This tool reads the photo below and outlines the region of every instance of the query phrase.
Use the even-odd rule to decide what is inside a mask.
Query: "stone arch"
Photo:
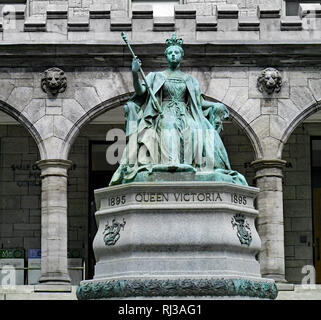
[[[79,133],[80,129],[90,122],[92,120],[101,114],[107,111],[125,104],[125,103],[134,93],[130,92],[112,98],[105,101],[99,104],[92,108],[77,121],[72,127],[68,133],[66,137],[65,144],[64,144],[60,153],[63,159],[67,159],[69,154],[70,149],[72,145]]]
[[[263,150],[259,139],[257,135],[246,120],[236,111],[228,105],[224,104],[228,109],[230,113],[230,119],[236,123],[241,129],[243,131],[244,131],[252,146],[255,154],[255,159],[261,159],[263,154]],[[222,102],[212,98],[210,96],[204,95],[204,97],[208,100],[218,102]]]
[[[321,102],[317,102],[313,104],[306,108],[293,119],[287,127],[282,136],[279,145],[277,154],[280,159],[282,156],[283,148],[289,138],[295,129],[307,118],[321,109]]]
[[[126,102],[133,94],[132,91],[124,94],[114,97],[103,102],[97,105],[91,109],[76,122],[71,129],[67,135],[63,149],[60,154],[61,154],[63,159],[67,159],[70,149],[78,134],[81,128],[85,126],[89,122],[101,114],[107,111],[125,104]],[[254,151],[256,160],[262,158],[262,147],[258,137],[254,131],[249,125],[244,118],[233,109],[227,105],[227,107],[230,112],[230,118],[243,130],[250,141]],[[205,96],[206,99],[217,102],[221,102],[208,96]]]
[[[37,144],[41,160],[46,158],[46,152],[41,136],[37,130],[31,122],[20,112],[5,102],[0,100],[0,111],[4,112],[16,120],[22,125],[25,127],[28,132],[33,138]]]

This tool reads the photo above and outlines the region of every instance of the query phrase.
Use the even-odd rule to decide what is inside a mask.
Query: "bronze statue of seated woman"
[[[228,118],[229,113],[224,104],[205,100],[201,92],[198,81],[192,76],[181,71],[179,67],[185,53],[182,47],[183,39],[177,39],[175,32],[170,40],[168,38],[165,54],[170,67],[164,71],[148,73],[144,83],[139,80],[138,72],[141,68],[141,61],[135,57],[132,62],[133,85],[136,93],[125,105],[126,131],[128,142],[124,151],[119,167],[112,177],[110,185],[121,184],[136,181],[168,181],[172,180],[193,181],[224,181],[239,184],[248,185],[243,175],[231,169],[227,153],[219,134],[222,128],[222,121]]]

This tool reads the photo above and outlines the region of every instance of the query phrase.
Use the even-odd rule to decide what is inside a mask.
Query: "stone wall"
[[[35,142],[24,127],[16,125],[0,125],[0,140],[1,144],[0,157],[1,164],[0,175],[0,247],[7,248],[15,248],[19,247],[28,248],[40,248],[40,243],[41,222],[40,219],[41,194],[40,171],[34,165],[35,161],[39,160],[39,154]]]
[[[139,42],[146,41],[159,41],[160,32],[176,31],[190,41],[237,40],[243,39],[254,40],[275,40],[318,39],[320,26],[319,8],[308,4],[301,5],[300,14],[296,17],[286,17],[283,13],[284,9],[281,0],[266,1],[260,0],[186,0],[186,3],[175,5],[175,13],[173,17],[154,17],[152,7],[147,5],[132,4],[130,0],[105,1],[97,0],[42,1],[34,0],[28,5],[11,5],[18,18],[11,21],[5,19],[0,27],[0,40],[11,41],[13,39],[21,41],[84,41],[89,40],[122,42],[119,36],[120,31],[127,31],[131,40]],[[229,33],[222,36],[221,31]]]
[[[84,16],[89,15],[90,8],[97,7],[104,7],[108,6],[114,17],[124,17],[130,15],[129,10],[132,6],[131,0],[116,0],[118,1],[110,0],[84,0],[48,1],[30,0],[30,15],[45,14],[47,6],[59,6],[63,5],[67,6],[69,16]],[[263,0],[182,0],[177,3],[191,6],[197,10],[199,16],[206,16],[215,14],[215,5],[237,5],[239,10],[240,16],[257,16],[257,5],[273,7],[281,7],[282,1],[280,0],[271,0],[267,1]]]

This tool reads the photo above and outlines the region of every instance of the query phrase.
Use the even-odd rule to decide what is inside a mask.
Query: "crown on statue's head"
[[[182,47],[183,41],[181,38],[177,39],[176,34],[176,32],[173,33],[171,38],[166,40],[167,47],[175,45],[177,45],[181,47]]]

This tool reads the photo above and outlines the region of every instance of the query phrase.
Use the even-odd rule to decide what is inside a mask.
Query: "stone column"
[[[262,243],[261,251],[259,257],[262,277],[271,278],[278,282],[285,282],[285,265],[284,242],[284,230],[283,207],[283,194],[282,190],[283,168],[285,167],[286,161],[277,159],[271,160],[257,160],[251,163],[251,165],[256,171],[256,185],[260,190],[257,200],[257,209],[259,210],[259,214],[257,222],[257,229],[261,239]]]
[[[39,281],[42,284],[70,284],[70,279],[67,266],[67,169],[71,166],[71,161],[59,159],[50,159],[48,160],[41,160],[36,163],[41,170],[42,186],[42,192],[41,203],[42,201],[41,216],[41,277]]]

